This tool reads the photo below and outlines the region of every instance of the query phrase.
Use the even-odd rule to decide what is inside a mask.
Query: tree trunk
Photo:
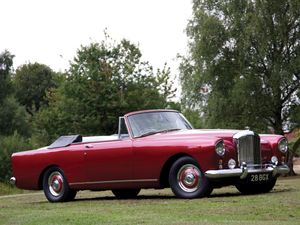
[[[293,167],[293,159],[295,154],[297,150],[300,146],[300,137],[299,137],[294,144],[291,150],[288,151],[288,161],[287,163],[290,169],[290,173],[289,171],[288,176],[293,176],[298,175],[294,172]]]
[[[279,107],[278,110],[277,109],[274,115],[275,119],[275,122],[273,126],[274,130],[274,133],[277,134],[283,135],[284,133],[283,129],[282,128],[283,121],[282,120],[281,115],[282,107]]]

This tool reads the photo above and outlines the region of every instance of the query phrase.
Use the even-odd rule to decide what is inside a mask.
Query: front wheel
[[[122,199],[129,199],[134,198],[139,194],[140,190],[141,189],[114,189],[113,191],[112,189],[112,193],[117,197],[115,198]]]
[[[277,179],[275,178],[267,182],[263,183],[239,183],[235,185],[238,190],[243,194],[248,194],[246,195],[252,194],[267,193],[271,191],[275,185]]]
[[[44,193],[49,202],[61,202],[73,200],[75,197],[77,192],[74,190],[70,189],[70,188],[65,177],[63,172],[60,168],[54,167],[52,167],[45,172],[43,179],[43,187]]]
[[[172,166],[170,170],[169,177],[169,183],[171,188],[173,192],[177,197],[184,198],[192,198],[203,197],[207,196],[211,193],[212,189],[206,177],[205,177],[198,164],[197,161],[190,157],[186,156],[178,159]]]

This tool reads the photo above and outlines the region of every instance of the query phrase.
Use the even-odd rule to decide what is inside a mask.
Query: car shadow
[[[121,201],[132,200],[136,201],[143,200],[164,200],[181,199],[175,196],[165,195],[140,195],[135,198],[129,199],[117,199],[117,198],[113,196],[89,197],[81,197],[73,200],[76,201]],[[247,196],[245,195],[244,195],[239,192],[235,192],[233,193],[214,193],[207,197],[212,199],[217,198],[226,198],[242,196]],[[280,193],[291,192],[294,190],[290,189],[281,189],[279,190],[274,190],[268,193],[254,194],[249,194],[252,195],[270,195]],[[182,200],[186,200],[188,199],[184,199]]]
[[[112,201],[129,200],[133,200],[137,201],[142,200],[162,200],[179,199],[175,196],[171,196],[153,195],[140,195],[135,198],[127,199],[119,199],[113,196],[97,197],[88,197],[86,198],[82,197],[77,199],[75,197],[74,201],[108,201]]]
[[[139,195],[135,198],[129,199],[118,199],[114,196],[113,195],[105,196],[95,196],[93,193],[93,196],[87,196],[84,194],[79,196],[72,201],[70,202],[75,202],[96,201],[109,201],[113,202],[114,201],[139,201],[146,200],[153,201],[176,200],[180,200],[180,199],[174,195],[166,194],[167,195],[159,194],[147,195],[143,194]],[[202,198],[204,199],[208,199],[227,198],[243,196],[250,196],[248,195],[244,195],[237,191],[235,192],[225,192],[217,191],[217,193],[213,192],[211,195],[206,198]],[[257,194],[252,194],[255,195],[271,195],[283,193],[291,193],[296,191],[295,189],[291,188],[283,188],[285,189],[279,188],[281,189],[274,188],[271,192],[267,193]],[[48,203],[44,198],[43,201],[35,201],[35,203]],[[197,199],[189,199],[191,200],[201,200],[201,198],[195,198]],[[188,199],[181,199],[182,200],[190,200]],[[33,203],[31,202],[32,203],[27,203],[29,204]]]
[[[232,192],[228,193],[214,193],[209,196],[208,197],[208,198],[212,198],[227,197],[245,196],[254,195],[270,195],[280,193],[292,192],[295,190],[291,189],[274,189],[270,192],[266,193],[250,194],[246,194],[246,195],[239,192],[238,191],[233,193]]]

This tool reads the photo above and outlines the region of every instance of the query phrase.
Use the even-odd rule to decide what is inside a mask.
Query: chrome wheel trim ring
[[[187,165],[183,165],[179,170],[177,174],[177,181],[180,188],[184,191],[190,193],[195,191],[200,187],[201,179],[201,174],[200,169],[196,166],[192,164],[185,164]]]
[[[60,172],[56,171],[54,171],[49,175],[48,182],[48,187],[51,194],[56,197],[60,196],[64,191],[64,185],[63,176]]]

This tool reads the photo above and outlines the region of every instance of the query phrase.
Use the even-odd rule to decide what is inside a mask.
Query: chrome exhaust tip
[[[13,185],[15,185],[16,181],[16,178],[15,177],[11,177],[10,179],[10,183]]]

